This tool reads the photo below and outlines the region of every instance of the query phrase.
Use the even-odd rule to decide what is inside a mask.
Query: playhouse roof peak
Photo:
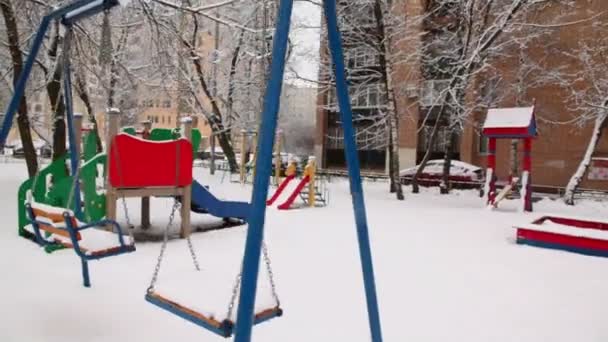
[[[489,109],[483,127],[483,133],[485,136],[499,138],[522,138],[535,137],[537,134],[535,117],[534,113],[535,109],[534,105],[527,107],[495,108]]]

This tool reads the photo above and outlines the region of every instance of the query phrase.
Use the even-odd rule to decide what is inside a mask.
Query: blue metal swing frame
[[[120,226],[116,221],[107,219],[80,226],[74,226],[72,218],[72,214],[66,211],[63,215],[65,225],[65,229],[69,235],[72,247],[81,260],[83,283],[85,287],[91,287],[88,263],[91,260],[97,260],[136,251],[134,244],[126,244]],[[119,244],[118,246],[102,253],[87,254],[80,246],[78,234],[81,231],[86,229],[111,226],[115,228]],[[42,247],[53,244],[54,242],[49,241],[43,237],[43,233],[40,225],[49,223],[38,220],[30,204],[26,204],[26,209],[28,217],[34,231],[35,238],[35,242]]]
[[[271,72],[265,95],[262,119],[257,149],[259,157],[257,161],[253,186],[252,207],[245,247],[245,253],[243,261],[243,271],[234,342],[249,342],[251,337],[261,249],[263,238],[267,196],[272,166],[272,155],[277,125],[290,22],[293,6],[293,0],[280,0],[279,13],[273,44]],[[382,337],[374,274],[358,155],[354,132],[352,111],[349,96],[340,34],[337,21],[336,0],[324,0],[323,4],[329,43],[336,83],[336,90],[344,134],[345,154],[347,162],[350,184],[366,298],[371,340],[375,342],[382,342]]]
[[[270,76],[265,95],[260,133],[257,147],[259,158],[256,164],[253,193],[251,203],[252,207],[243,260],[243,271],[235,331],[235,342],[250,342],[252,327],[255,323],[254,306],[256,295],[260,256],[263,237],[267,195],[272,166],[272,154],[276,131],[290,22],[293,6],[293,0],[280,0],[278,20],[273,43],[272,59]],[[375,342],[382,342],[382,337],[371,250],[357,148],[354,134],[353,119],[348,90],[341,39],[337,21],[336,0],[323,0],[323,6],[336,84],[336,90],[344,134],[345,154],[348,168],[351,193],[364,283],[371,340]],[[10,102],[0,131],[0,147],[4,146],[27,81],[51,21],[59,20],[69,28],[77,21],[118,5],[118,0],[78,0],[52,12],[44,17],[34,40],[23,70],[15,87],[13,97]],[[75,147],[72,120],[72,108],[71,103],[66,107],[72,152]],[[75,191],[75,216],[80,217],[80,201],[79,192]],[[69,76],[64,79],[64,86],[71,102],[71,83]],[[169,306],[166,309],[185,319],[190,320],[183,312]],[[77,153],[71,153],[72,170],[78,166]],[[83,276],[86,268],[83,260]],[[70,73],[68,64],[66,73]]]
[[[14,87],[14,92],[5,114],[0,131],[0,148],[3,148],[13,123],[16,112],[23,97],[26,85],[31,73],[33,66],[43,44],[43,41],[52,21],[59,20],[70,31],[74,23],[119,5],[118,0],[79,0],[55,10],[43,17],[40,25],[31,46],[30,51],[24,64],[23,69]],[[68,127],[68,131],[70,146],[70,165],[73,174],[78,166],[78,159],[73,122],[72,91],[70,66],[68,62],[64,67],[64,98]],[[73,209],[77,218],[82,219],[81,200],[77,182],[74,194],[74,205]]]

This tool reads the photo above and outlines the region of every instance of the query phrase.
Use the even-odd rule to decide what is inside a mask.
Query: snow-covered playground
[[[607,341],[608,328],[603,322],[608,313],[606,259],[514,244],[513,224],[525,222],[544,213],[574,214],[591,218],[605,218],[606,203],[588,201],[572,207],[547,199],[535,204],[535,213],[522,214],[516,211],[517,203],[505,203],[497,210],[488,210],[476,191],[455,191],[449,195],[439,195],[436,188],[424,189],[417,195],[406,193],[405,202],[395,201],[387,191],[387,183],[371,182],[364,184],[383,332],[385,341],[519,341]],[[219,337],[147,303],[144,297],[160,248],[160,242],[137,243],[137,252],[91,263],[92,288],[82,287],[79,258],[70,249],[48,254],[35,244],[17,235],[16,194],[18,186],[24,179],[24,164],[3,164],[0,179],[3,224],[0,233],[1,266],[4,271],[0,283],[2,310],[0,321],[0,342],[23,341],[221,341]],[[265,235],[285,316],[254,327],[254,341],[370,341],[362,278],[350,197],[346,180],[336,178],[329,184],[333,199],[328,207],[282,211],[268,208]],[[224,312],[243,251],[246,225],[234,228],[194,234],[192,238],[202,271],[195,273],[185,240],[175,239],[170,241],[157,288],[171,287],[175,294],[193,307],[220,315]],[[210,177],[207,169],[195,168],[195,177],[221,197],[249,201],[251,186],[221,181],[222,172]],[[172,199],[155,197],[152,201],[152,228],[161,231],[168,220]],[[128,201],[132,222],[139,222],[139,201]],[[192,225],[204,224],[210,217],[193,214]],[[270,296],[261,285],[257,299],[262,302]],[[118,221],[125,223],[124,214]]]

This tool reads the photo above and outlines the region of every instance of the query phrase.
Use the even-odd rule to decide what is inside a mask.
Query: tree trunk
[[[119,56],[118,52],[122,50],[122,49],[126,43],[128,35],[128,31],[125,26],[121,32],[117,46],[110,61],[109,70],[108,90],[107,101],[107,108],[114,108],[116,105],[115,97],[116,93],[116,86],[118,85],[119,79],[118,69],[119,65],[118,56]],[[124,114],[121,118],[125,119]]]
[[[97,151],[99,153],[103,151],[102,145],[101,138],[99,134],[98,125],[90,99],[87,89],[85,80],[82,76],[82,70],[78,69],[75,73],[75,79],[76,91],[79,97],[84,104],[86,108],[87,112],[87,116],[89,120],[93,125],[93,131],[96,135],[96,139]]]
[[[53,152],[52,159],[55,160],[63,156],[66,152],[66,128],[64,119],[65,105],[61,93],[62,63],[62,59],[57,57],[59,46],[59,23],[55,23],[54,30],[51,42],[47,53],[49,58],[54,64],[51,77],[47,77],[48,81],[46,85],[46,89],[53,116],[52,119],[53,135],[52,139],[53,143]]]
[[[9,0],[0,0],[0,7],[2,12],[6,29],[11,59],[13,66],[13,84],[15,87],[22,72],[23,66],[23,60],[19,44],[19,36],[18,27],[11,1]],[[33,177],[37,173],[38,167],[36,151],[33,144],[28,115],[27,102],[25,94],[23,94],[17,112],[17,124],[28,171],[29,177]]]
[[[450,179],[449,181],[450,176],[452,156],[453,142],[455,138],[455,128],[451,128],[446,138],[448,140],[445,142],[444,159],[442,177],[440,184],[440,194],[449,194],[450,186]]]
[[[391,145],[390,157],[392,161],[391,165],[390,176],[393,186],[392,190],[396,193],[397,200],[404,200],[402,185],[400,181],[399,170],[399,161],[398,138],[398,121],[394,110],[390,118],[391,123],[390,127],[391,131],[390,137],[391,141],[390,147]]]
[[[63,97],[61,94],[61,78],[63,65],[59,58],[55,65],[52,76],[46,86],[49,99],[53,113],[53,121],[52,125],[53,129],[53,161],[61,157],[67,152],[66,147],[66,126],[64,118],[65,108]]]
[[[596,118],[592,134],[588,146],[582,159],[577,169],[570,179],[565,189],[564,202],[569,205],[574,205],[574,195],[591,163],[592,156],[602,136],[604,127],[607,122],[608,114],[601,114]]]
[[[241,31],[239,35],[238,41],[237,45],[234,50],[230,65],[231,65],[229,74],[228,83],[227,106],[228,107],[227,124],[230,128],[233,118],[234,96],[235,84],[234,84],[237,71],[237,67],[240,59],[239,57],[244,31]],[[216,87],[217,89],[217,82]]]
[[[206,97],[208,98],[212,108],[213,115],[207,115],[206,118],[224,153],[228,161],[229,167],[231,172],[236,172],[238,169],[238,165],[236,161],[236,158],[232,144],[230,134],[230,128],[224,127],[222,120],[222,114],[216,99],[211,93],[204,76],[204,71],[201,64],[200,59],[198,59],[195,50],[190,49],[191,60],[195,68],[197,74],[197,78]]]
[[[394,161],[392,157],[392,149],[393,151],[392,144],[392,137],[390,129],[389,130],[389,134],[388,151],[387,149],[388,157],[388,162],[389,166],[388,169],[389,173],[390,193],[395,193],[396,191],[396,185],[394,184],[393,177],[391,177]]]
[[[412,193],[419,193],[419,188],[418,179],[422,174],[430,158],[431,150],[437,138],[437,134],[441,119],[446,109],[447,105],[442,105],[442,106],[434,124],[432,130],[431,135],[428,140],[428,146],[422,160],[419,164],[415,174],[414,175],[411,182],[412,186]]]
[[[399,145],[398,114],[395,96],[393,86],[393,74],[391,58],[390,33],[390,25],[385,22],[387,12],[380,0],[376,0],[374,4],[374,14],[376,19],[378,40],[382,53],[379,54],[379,59],[381,72],[386,94],[387,106],[387,112],[390,132],[389,135],[389,167],[390,191],[395,192],[397,200],[403,200],[404,197],[399,175],[400,162],[399,159]]]

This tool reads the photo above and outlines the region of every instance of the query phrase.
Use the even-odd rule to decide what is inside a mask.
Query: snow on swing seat
[[[56,207],[40,203],[30,203],[36,222],[38,223],[39,229],[47,233],[43,237],[47,242],[59,244],[68,248],[73,248],[73,244],[66,226],[65,220],[63,214],[67,213],[72,221],[72,225],[77,228],[85,226],[87,224],[77,220],[72,211],[64,208]],[[79,230],[76,235],[80,249],[85,255],[96,256],[119,251],[121,246],[116,232],[108,231],[101,227],[97,228],[93,227],[87,229]],[[123,240],[126,246],[130,248],[135,245],[130,236],[123,234]],[[25,230],[35,235],[34,226],[32,224],[25,226]]]
[[[154,290],[145,296],[148,301],[189,321],[227,338],[232,335],[232,330],[235,324],[238,305],[238,291],[231,317],[226,317],[237,273],[223,269],[200,269],[202,271],[190,270],[168,274],[161,274]],[[257,294],[255,304],[255,324],[260,323],[269,319],[282,315],[282,311],[277,305],[271,294],[271,286],[262,268],[258,281]]]

